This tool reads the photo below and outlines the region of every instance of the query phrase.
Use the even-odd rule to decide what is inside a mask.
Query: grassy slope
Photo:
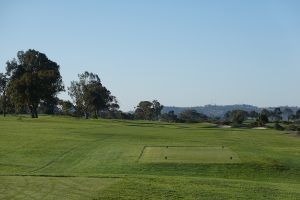
[[[0,118],[0,199],[31,199],[43,197],[43,199],[63,199],[66,191],[70,193],[69,199],[140,199],[144,198],[155,199],[174,199],[178,198],[195,199],[199,198],[204,199],[300,199],[300,192],[296,189],[300,187],[300,139],[272,130],[219,129],[207,124],[197,124],[193,125],[156,123],[132,121],[93,120],[83,120],[43,116],[39,119],[9,117],[5,119]],[[139,163],[138,159],[144,146],[225,146],[237,153],[242,163],[224,164],[174,163]]]

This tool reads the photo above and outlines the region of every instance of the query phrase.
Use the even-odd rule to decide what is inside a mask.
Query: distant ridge
[[[185,110],[192,109],[197,110],[195,111],[200,112],[210,117],[223,117],[226,112],[234,110],[243,110],[248,112],[253,111],[260,112],[263,108],[251,105],[243,104],[237,104],[235,105],[210,105],[191,107],[182,107],[168,106],[164,106],[162,113],[166,113],[170,111],[174,111],[176,115],[177,114],[178,114]],[[298,107],[281,106],[279,107],[283,110],[286,108],[290,108],[295,112],[300,108]],[[272,110],[276,107],[266,107],[266,109],[271,110]]]

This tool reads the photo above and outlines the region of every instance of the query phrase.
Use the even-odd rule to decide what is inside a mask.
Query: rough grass
[[[272,130],[228,129],[221,129],[209,124],[173,124],[153,122],[137,121],[103,120],[85,120],[63,117],[55,117],[43,116],[38,119],[32,119],[25,117],[16,117],[0,118],[0,199],[66,199],[66,193],[69,199],[299,199],[300,177],[300,138]],[[138,162],[144,147],[163,146],[219,147],[225,146],[226,154],[221,156],[222,163],[198,162],[192,160],[204,159],[197,149],[168,149],[167,154],[176,159],[172,162]],[[227,163],[222,159],[232,155],[237,155],[241,162]],[[216,159],[216,152],[207,150],[205,155],[210,155],[206,159]],[[155,149],[156,153],[160,155],[161,149]],[[150,154],[157,154],[150,150]]]

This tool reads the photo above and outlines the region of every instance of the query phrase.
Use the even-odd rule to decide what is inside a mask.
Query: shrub
[[[297,125],[292,124],[288,126],[287,129],[289,131],[298,131],[296,130],[300,128],[296,126]]]
[[[283,128],[279,123],[275,123],[274,128],[276,130],[284,131],[282,130],[284,130],[284,126]]]
[[[260,126],[259,122],[255,121],[256,122],[252,122],[249,124],[248,125],[249,128],[254,128]]]

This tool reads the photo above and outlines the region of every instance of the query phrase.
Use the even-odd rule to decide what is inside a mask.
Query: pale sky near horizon
[[[140,100],[159,100],[162,104],[172,106],[196,106],[208,104],[250,104],[260,106],[300,106],[300,0],[253,0],[249,1],[231,0],[208,0],[204,1],[180,0],[160,0],[134,1],[130,0],[90,1],[62,1],[54,0],[44,1],[30,0],[26,1],[0,0],[0,72],[4,71],[6,61],[15,58],[18,50],[34,49],[44,53],[52,60],[59,64],[65,85],[69,86],[71,80],[77,79],[77,74],[86,71],[98,73],[104,85],[120,100],[121,109],[125,111],[132,110]],[[63,98],[69,98],[66,93],[59,96]]]

